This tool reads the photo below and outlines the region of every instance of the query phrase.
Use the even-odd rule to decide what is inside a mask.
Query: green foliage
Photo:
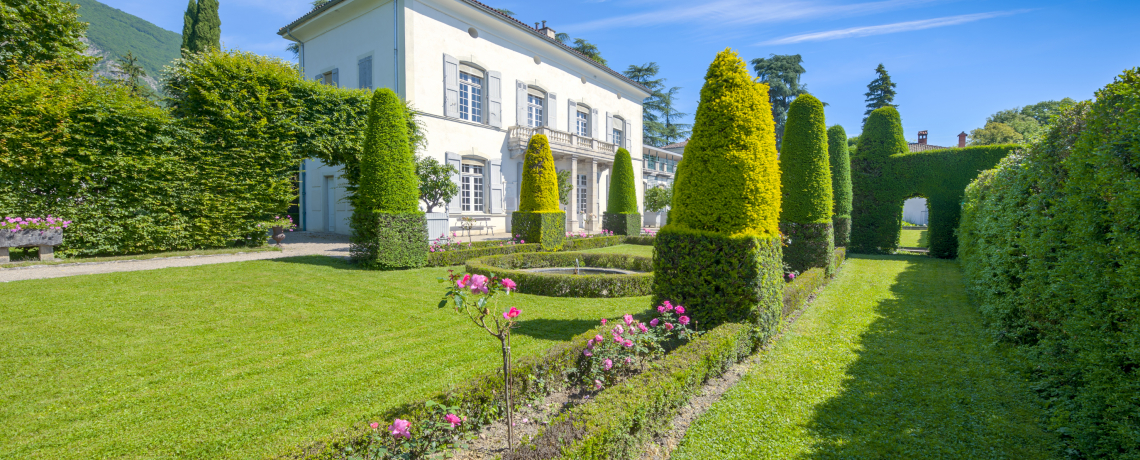
[[[828,141],[823,106],[819,100],[809,94],[803,94],[790,104],[785,141],[780,159],[782,190],[781,232],[791,240],[783,251],[784,262],[794,271],[801,272],[817,267],[822,268],[830,265],[834,244],[832,229],[833,202],[831,169],[829,164]]]
[[[11,78],[17,68],[48,62],[56,62],[65,68],[77,70],[87,69],[98,60],[81,55],[87,47],[79,40],[87,30],[87,25],[80,21],[76,12],[78,6],[59,0],[1,0],[0,5],[0,81]]]
[[[418,211],[419,178],[416,174],[416,162],[408,143],[404,105],[391,89],[383,88],[373,93],[365,136],[364,150],[360,160],[360,180],[353,205],[358,209],[377,210],[386,212],[405,213]]]
[[[627,236],[624,241],[624,244],[637,245],[641,245],[654,246],[656,237],[654,236]]]
[[[611,172],[609,196],[607,207],[607,213],[638,213],[638,204],[636,195],[635,176],[629,152],[624,148],[619,148],[615,154],[613,167]]]
[[[161,28],[147,21],[94,0],[68,0],[80,6],[78,13],[82,21],[90,23],[84,36],[97,48],[113,56],[125,56],[130,53],[137,58],[138,64],[146,74],[156,78],[161,76],[164,68],[180,56],[180,35]]]
[[[834,242],[836,246],[846,247],[849,243],[850,233],[850,218],[852,207],[852,185],[851,181],[850,158],[848,150],[848,140],[842,126],[835,125],[827,129],[828,140],[829,162],[831,170],[834,208],[833,226],[834,234]]]
[[[645,201],[644,206],[646,211],[651,212],[661,212],[671,205],[673,192],[672,187],[660,186],[645,189]]]
[[[655,276],[654,303],[659,304],[667,300],[688,307],[693,319],[707,326],[733,321],[748,321],[755,324],[763,340],[774,334],[779,326],[783,270],[780,239],[776,237],[731,236],[716,232],[706,232],[667,225],[655,238],[654,272]]]
[[[754,83],[741,59],[732,51],[726,50],[718,54],[708,70],[696,116],[693,135],[686,148],[685,159],[679,165],[674,186],[673,208],[669,217],[669,225],[728,234],[748,234],[759,237],[773,237],[777,235],[780,209],[780,182],[772,120],[765,85]]]
[[[427,262],[428,247],[427,222],[423,212],[394,212],[361,210],[355,208],[349,223],[353,231],[351,238],[351,259],[366,268],[386,270],[424,267]]]
[[[1006,124],[997,122],[988,122],[985,127],[972,130],[969,136],[969,145],[973,146],[977,146],[1001,144],[1017,144],[1024,143],[1026,140],[1023,135],[1015,130],[1010,126]]]
[[[517,283],[519,293],[555,297],[601,298],[614,297],[636,297],[650,294],[653,286],[652,259],[621,254],[609,254],[574,252],[558,252],[554,253],[528,253],[493,256],[470,260],[466,263],[466,271],[473,274],[494,275],[509,278]],[[576,260],[584,267],[612,268],[643,272],[635,274],[617,275],[567,275],[525,271],[532,268],[574,267]]]
[[[601,56],[600,51],[597,46],[584,39],[578,38],[573,40],[574,45],[571,48],[579,53],[596,62],[602,65],[607,65],[607,61]]]
[[[616,235],[640,235],[641,231],[642,217],[640,213],[615,213],[605,212],[603,215],[603,229],[611,232]]]
[[[1097,93],[1094,104],[1081,103],[1060,113],[1045,136],[1021,155],[1006,159],[997,169],[985,172],[967,189],[960,230],[962,267],[971,292],[978,300],[988,329],[996,338],[1016,344],[1032,371],[1036,388],[1048,404],[1050,428],[1062,434],[1071,456],[1086,458],[1132,458],[1140,455],[1134,434],[1140,430],[1140,380],[1136,357],[1140,355],[1140,325],[1134,310],[1140,290],[1140,190],[1140,69],[1129,69]]]
[[[468,260],[487,256],[509,254],[536,252],[541,249],[540,245],[536,243],[530,243],[526,244],[520,244],[497,246],[499,245],[488,245],[476,246],[470,249],[463,249],[443,251],[429,252],[427,260],[427,266],[438,267],[444,267],[465,264]]]
[[[547,137],[541,134],[536,134],[529,141],[524,161],[519,210],[525,212],[550,212],[559,211],[558,200],[558,185],[554,162]]]
[[[1050,100],[1023,107],[999,111],[987,118],[985,127],[970,131],[970,145],[987,145],[1017,143],[1027,143],[1036,141],[1051,122],[1052,118],[1062,109],[1075,103],[1071,98],[1065,98],[1060,101]]]
[[[649,89],[653,93],[643,100],[643,144],[651,146],[660,147],[689,137],[691,125],[676,122],[689,115],[675,110],[674,99],[681,88],[676,86],[665,90],[665,78],[655,78],[660,71],[660,67],[655,61],[639,66],[631,64],[624,73],[625,76]]]
[[[812,268],[801,273],[785,285],[783,291],[783,309],[782,313],[785,318],[805,309],[809,300],[811,300],[813,295],[817,295],[819,290],[828,283],[845,260],[845,248],[837,248],[833,253],[832,259],[833,264],[823,268]]]
[[[199,53],[211,50],[217,50],[221,48],[220,37],[221,20],[218,12],[219,4],[218,0],[198,0],[194,7],[193,21],[188,38],[184,37],[184,50],[189,53]],[[190,16],[188,7],[184,20]]]
[[[565,238],[565,212],[561,211],[545,212],[536,212],[516,211],[511,213],[512,233],[523,241],[529,241],[533,243],[539,243],[544,251],[556,251],[562,249]]]
[[[613,236],[598,236],[583,238],[569,238],[564,241],[562,251],[579,251],[614,246],[624,244],[626,237],[619,235]]]
[[[865,93],[867,110],[865,112],[863,122],[866,123],[871,113],[875,110],[886,107],[898,107],[892,103],[896,94],[895,88],[897,84],[893,83],[883,64],[880,63],[876,69],[877,78],[867,85],[869,92]]]
[[[1065,108],[1077,104],[1074,100],[1066,97],[1059,101],[1053,100],[1045,101],[1035,104],[1022,107],[1018,113],[1034,118],[1040,126],[1044,127],[1052,124],[1054,118],[1060,114]]]
[[[569,205],[569,199],[574,188],[574,184],[572,179],[570,170],[557,171],[557,175],[559,199],[559,203],[563,205]]]
[[[439,163],[434,157],[425,156],[416,160],[416,174],[419,180],[420,200],[424,202],[429,213],[436,207],[443,207],[455,196],[459,193],[459,187],[450,177],[459,173],[454,166]]]
[[[782,143],[791,102],[800,95],[809,94],[805,85],[800,85],[800,76],[807,71],[802,65],[803,60],[801,55],[779,55],[771,54],[769,58],[757,58],[752,60],[753,69],[756,73],[758,81],[769,85],[769,100],[775,125],[776,145],[782,149]]]
[[[903,135],[898,112],[891,106],[874,111],[868,119],[860,138],[858,151],[852,158],[853,204],[850,251],[858,253],[892,253],[897,249],[901,228],[901,203],[910,197],[923,196],[928,199],[929,215],[930,255],[942,258],[956,258],[958,242],[954,232],[958,225],[963,190],[980,172],[991,167],[1020,147],[1013,145],[1003,145],[934,150],[910,153]]]
[[[558,416],[527,445],[520,446],[516,451],[504,456],[504,460],[515,460],[535,458],[611,459],[637,459],[642,455],[643,446],[655,437],[671,430],[673,417],[700,389],[707,380],[721,375],[732,365],[745,358],[753,352],[755,345],[748,326],[734,323],[723,325],[711,330],[668,354],[651,369],[632,377]]]
[[[134,96],[140,96],[149,99],[156,97],[153,91],[142,79],[147,75],[144,69],[139,65],[138,60],[129,50],[126,55],[116,61],[115,65],[124,84]]]
[[[188,0],[188,6],[184,14],[184,23],[181,38],[182,40],[180,49],[184,51],[189,50],[191,39],[193,35],[194,22],[197,15],[198,7],[197,0]]]

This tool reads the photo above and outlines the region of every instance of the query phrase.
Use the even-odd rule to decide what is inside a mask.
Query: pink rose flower
[[[667,311],[672,310],[673,307],[670,301],[666,300],[665,302],[664,300],[664,305]]]
[[[511,320],[519,316],[521,312],[517,308],[513,307],[508,311],[503,313],[504,318],[508,319],[506,320]]]
[[[374,430],[379,428],[379,423],[377,422],[373,422],[369,425],[370,427],[370,428],[374,429]]]
[[[685,310],[683,306],[676,306],[675,309],[676,313],[679,314],[684,314],[685,312]]]
[[[469,284],[471,280],[471,276],[470,274],[466,274],[463,278],[457,281],[457,284],[459,288],[464,288]]]
[[[626,348],[629,348],[633,346],[633,342],[629,340],[625,340],[623,344]]]
[[[604,341],[604,338],[599,334],[594,337],[594,340],[596,343],[600,343]]]
[[[397,438],[401,438],[410,439],[411,437],[409,430],[411,424],[407,420],[397,419],[388,428],[391,435]]]
[[[603,388],[603,385],[601,381],[600,380],[596,380],[594,381],[595,385],[595,388],[600,390],[601,389]]]
[[[593,355],[591,351],[592,350],[587,349],[583,351],[584,356],[588,357],[592,357]]]
[[[612,368],[613,364],[612,360],[610,359],[606,359],[604,362],[604,368],[605,370],[609,370]]]
[[[626,357],[625,359],[625,363],[628,364],[630,364],[632,361],[630,357]]]
[[[623,334],[625,332],[624,328],[620,325],[616,325],[618,326],[615,326],[614,331],[619,335]]]
[[[655,318],[650,321],[650,326],[655,327],[660,323],[658,322],[660,322],[658,318]]]
[[[665,306],[662,305],[657,307],[657,311],[661,314],[664,314],[665,310],[666,312]]]
[[[458,416],[449,413],[445,416],[445,420],[450,423],[452,428],[454,428],[462,423],[462,420]]]
[[[506,289],[508,293],[513,290],[517,289],[517,284],[512,280],[508,278],[501,279],[501,285]]]
[[[648,328],[643,323],[639,323],[638,326],[638,327],[641,331],[642,332],[647,332]]]
[[[624,321],[627,326],[631,325],[633,321],[633,319],[632,315],[628,314],[627,314],[623,316]]]
[[[473,293],[488,293],[487,281],[488,281],[487,277],[482,275],[472,275],[470,282],[470,287]]]
[[[670,323],[665,323],[664,325],[665,329],[670,331],[674,329],[674,326]]]
[[[602,318],[601,320],[601,324],[604,325],[606,324],[607,320],[606,318]]]
[[[686,316],[681,316],[678,320],[678,322],[682,325],[688,325],[690,321],[690,318]]]

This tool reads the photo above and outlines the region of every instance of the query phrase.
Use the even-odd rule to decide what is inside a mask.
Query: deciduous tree
[[[87,24],[80,21],[77,12],[78,6],[58,0],[0,0],[0,80],[7,79],[15,68],[48,61],[55,61],[69,68],[88,70],[98,59],[81,55],[87,47],[80,39],[87,30]]]

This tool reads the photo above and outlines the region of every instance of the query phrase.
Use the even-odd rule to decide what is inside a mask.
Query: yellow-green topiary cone
[[[698,230],[719,232],[734,235],[777,236],[781,208],[780,177],[775,144],[774,126],[769,104],[767,86],[754,82],[744,63],[735,52],[726,49],[718,55],[707,71],[705,84],[702,88],[691,139],[686,147],[684,160],[679,165],[674,186],[673,206],[669,218],[670,224]]]
[[[541,134],[536,134],[529,141],[524,161],[522,182],[520,194],[521,198],[519,211],[528,212],[551,212],[560,210],[556,169],[547,137]]]

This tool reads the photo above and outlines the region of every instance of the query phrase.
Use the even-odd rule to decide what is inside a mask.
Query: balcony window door
[[[484,166],[473,164],[463,164],[461,178],[462,212],[484,212]]]
[[[482,77],[466,72],[460,72],[460,117],[461,119],[479,123],[483,123],[483,87],[484,83]]]
[[[576,112],[576,122],[575,131],[577,135],[584,137],[590,137],[589,124],[589,115],[585,112],[580,110]]]
[[[531,94],[527,94],[527,122],[529,127],[539,127],[543,126],[543,116],[544,98]]]
[[[623,136],[622,138],[623,133],[621,129],[613,128],[613,142],[615,146],[622,147],[623,145]]]
[[[579,175],[578,178],[577,190],[578,212],[580,214],[587,214],[587,199],[588,175]]]

